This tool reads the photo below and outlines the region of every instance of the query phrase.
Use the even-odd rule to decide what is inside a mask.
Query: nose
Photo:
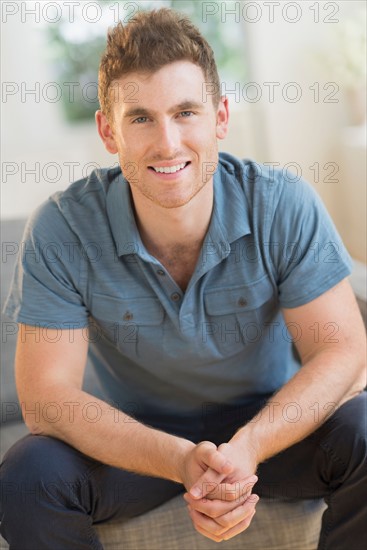
[[[156,155],[154,156],[167,160],[172,159],[176,157],[177,153],[180,149],[180,142],[181,138],[179,129],[172,120],[162,120],[157,125],[157,130],[155,134],[155,147],[154,147]]]

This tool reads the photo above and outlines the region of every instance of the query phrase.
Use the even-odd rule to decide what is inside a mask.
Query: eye
[[[142,116],[140,117],[136,118],[138,119],[133,120],[133,123],[141,124],[147,120],[147,117]]]
[[[180,111],[180,115],[184,118],[187,118],[194,114],[192,111],[183,111],[181,113]]]

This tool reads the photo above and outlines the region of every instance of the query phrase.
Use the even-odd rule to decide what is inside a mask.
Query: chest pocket
[[[273,288],[266,276],[260,280],[250,284],[225,288],[218,288],[207,291],[204,296],[204,301],[207,318],[203,328],[202,339],[204,344],[209,341],[214,343],[220,356],[228,357],[243,351],[245,347],[260,341],[263,333],[265,323],[270,319],[275,307],[275,298],[273,294]]]
[[[153,297],[145,297],[122,299],[96,293],[92,297],[91,313],[96,322],[96,338],[105,337],[118,347],[122,353],[132,359],[150,357],[159,342],[162,342],[163,334],[163,322],[165,313],[163,308],[157,299]]]

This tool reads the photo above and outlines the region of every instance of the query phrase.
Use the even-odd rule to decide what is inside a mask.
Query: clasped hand
[[[256,459],[251,454],[240,449],[236,443],[224,443],[217,448],[215,444],[208,441],[204,441],[195,446],[188,454],[184,462],[182,479],[188,492],[183,495],[188,507],[189,514],[197,531],[209,538],[217,542],[230,539],[248,528],[255,513],[255,506],[259,499],[257,495],[252,494],[252,489],[258,478],[254,475],[257,467]]]

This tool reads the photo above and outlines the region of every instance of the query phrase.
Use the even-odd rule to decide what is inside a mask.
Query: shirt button
[[[180,300],[181,298],[180,294],[176,292],[171,295],[171,299],[176,302]]]
[[[123,320],[128,321],[132,320],[133,319],[133,315],[130,311],[126,311],[124,315],[123,316]]]
[[[240,297],[238,300],[237,304],[241,307],[245,307],[247,305],[247,301],[244,297]]]
[[[157,272],[158,275],[163,276],[165,275],[165,273],[162,269],[158,269]]]

